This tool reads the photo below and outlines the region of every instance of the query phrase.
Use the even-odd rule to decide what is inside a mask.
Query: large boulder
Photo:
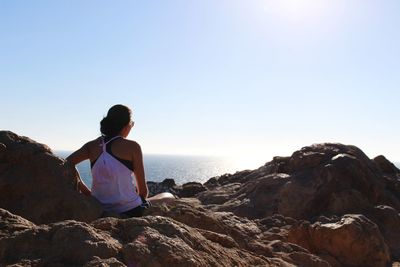
[[[371,160],[357,147],[338,144],[321,144],[303,148],[289,157],[277,157],[256,170],[248,170],[212,178],[203,185],[195,182],[177,186],[172,178],[159,183],[148,183],[152,194],[169,191],[183,198],[167,204],[155,206],[146,210],[144,217],[125,219],[107,217],[98,219],[103,211],[97,201],[78,192],[76,171],[63,160],[53,155],[48,147],[12,133],[3,131],[0,134],[0,266],[12,264],[16,266],[247,266],[308,266],[312,267],[333,266],[385,266],[392,259],[400,258],[400,237],[397,233],[400,226],[400,171],[382,156]],[[365,215],[345,215],[351,213]]]
[[[390,250],[391,254],[393,258],[400,259],[400,213],[393,208],[389,206],[381,205],[377,206],[366,215],[373,220],[377,224],[384,239]]]
[[[400,173],[385,163],[385,170],[389,169],[391,173],[390,179],[375,162],[371,160],[357,147],[338,144],[316,144],[302,149],[293,153],[292,157],[275,157],[274,160],[254,171],[247,171],[212,179],[205,184],[209,190],[199,193],[198,198],[206,205],[215,211],[231,211],[240,216],[251,218],[261,218],[277,213],[298,219],[312,220],[321,215],[343,215],[349,213],[364,213],[378,205],[386,204],[400,211],[400,181],[396,178]]]
[[[90,224],[70,220],[46,225],[37,225],[0,208],[0,257],[0,267],[15,264],[14,266],[58,266],[63,267],[78,266],[191,266],[270,266],[291,267],[296,266],[285,260],[274,257],[266,257],[262,255],[241,249],[229,243],[217,242],[219,238],[224,238],[215,233],[201,231],[166,217],[154,216],[148,216],[141,218],[120,219],[114,218],[104,218],[94,221]],[[3,222],[7,227],[3,229]]]
[[[0,209],[0,220],[6,228],[0,227],[0,267],[8,264],[17,263],[23,260],[36,261],[37,265],[41,264],[51,266],[55,264],[70,264],[81,265],[92,260],[94,256],[99,255],[105,259],[117,256],[118,252],[122,246],[117,240],[113,239],[106,233],[96,229],[85,223],[74,221],[64,221],[52,224],[38,226],[18,216],[12,214],[5,210]]]
[[[373,160],[377,165],[383,173],[396,175],[400,173],[400,170],[391,162],[385,157],[382,155],[376,156]]]
[[[0,131],[0,207],[8,210],[38,224],[54,222],[67,219],[72,219],[87,222],[93,221],[101,216],[102,212],[101,206],[96,199],[84,195],[78,192],[77,187],[77,175],[75,169],[68,164],[63,160],[55,156],[47,146],[38,143],[26,137],[22,137],[8,131]]]
[[[161,182],[147,181],[147,185],[149,193],[149,197],[165,192],[169,192],[173,194],[176,194],[175,190],[176,184],[174,179],[170,178],[166,178]]]
[[[319,221],[323,222],[323,218],[339,217],[348,214],[364,214],[378,226],[384,239],[383,244],[387,244],[393,258],[400,258],[399,248],[400,238],[396,230],[399,226],[400,196],[400,171],[391,163],[382,156],[370,160],[358,147],[339,144],[316,144],[302,149],[293,153],[291,157],[275,157],[272,161],[253,171],[244,171],[212,178],[204,184],[209,189],[196,195],[203,205],[214,212],[232,212],[238,216],[261,220],[278,214],[300,220],[305,220],[313,222]],[[330,262],[334,261],[331,256]]]
[[[163,193],[165,192],[169,192],[177,196],[178,197],[182,197],[187,198],[196,196],[197,194],[206,190],[208,189],[202,184],[198,182],[189,182],[182,185],[176,185],[174,179],[168,178],[161,181],[163,182],[158,182],[148,181],[147,184],[149,192],[149,197],[151,197],[157,194]]]
[[[338,221],[330,223],[316,223],[312,225],[308,223],[303,223],[298,226],[292,227],[288,237],[288,241],[299,245],[307,249],[314,254],[321,255],[327,254],[337,262],[345,266],[358,266],[385,267],[390,261],[390,256],[389,251],[379,230],[376,224],[375,224],[363,215],[345,215]]]
[[[249,251],[254,254],[269,258],[279,258],[295,266],[322,267],[326,267],[330,265],[324,260],[301,247],[287,242],[287,235],[292,226],[298,222],[294,219],[278,215],[265,218],[261,220],[253,221],[246,218],[237,216],[229,212],[213,212],[204,208],[197,199],[186,198],[177,200],[173,205],[166,206],[154,207],[145,213],[149,215],[154,215],[172,218],[177,221],[196,229],[209,241],[216,243],[223,247],[239,249],[242,251]]]

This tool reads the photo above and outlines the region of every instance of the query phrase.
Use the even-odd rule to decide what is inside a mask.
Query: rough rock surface
[[[102,209],[100,205],[94,198],[85,196],[76,191],[77,178],[74,168],[67,166],[65,161],[53,155],[50,149],[46,146],[33,141],[28,138],[19,136],[11,132],[4,131],[0,131],[0,208],[6,209],[15,214],[20,215],[27,219],[36,223],[44,223],[55,222],[67,219],[72,219],[89,222],[100,217],[102,213]]]
[[[28,266],[145,266],[264,266],[294,266],[281,259],[272,257],[268,258],[233,246],[224,246],[217,242],[209,241],[199,230],[165,217],[153,216],[127,219],[105,218],[94,221],[90,224],[74,221],[64,221],[47,225],[36,225],[20,217],[0,209],[1,221],[8,225],[6,229],[0,228],[0,266],[16,264]]]
[[[391,173],[390,179],[382,171],[378,165],[367,157],[361,150],[353,146],[347,146],[339,144],[318,144],[295,151],[291,157],[278,157],[255,171],[238,173],[221,177],[213,180],[213,188],[199,194],[198,198],[205,204],[219,211],[231,211],[238,215],[250,218],[260,218],[277,213],[298,219],[306,219],[310,220],[321,215],[342,215],[348,213],[363,213],[377,205],[388,205],[400,211],[400,201],[399,173],[395,174]]]
[[[158,183],[150,181],[146,182],[149,190],[149,195],[150,197],[160,193],[166,192],[170,192],[178,197],[193,197],[197,195],[199,193],[208,190],[205,186],[200,183],[196,182],[189,182],[182,185],[176,185],[174,180],[170,178],[168,178],[159,183]]]
[[[364,215],[345,215],[339,221],[330,223],[316,223],[312,225],[308,223],[304,223],[298,226],[292,227],[288,236],[288,241],[299,245],[316,255],[327,254],[337,259],[337,261],[346,266],[358,266],[385,267],[390,260],[389,251],[379,230],[376,224],[369,220]]]
[[[76,192],[76,177],[73,169],[65,164],[64,160],[55,157],[47,147],[24,137],[20,137],[10,132],[0,132],[0,266],[242,266],[387,266],[400,258],[400,171],[382,155],[371,160],[357,147],[338,144],[320,144],[307,147],[295,152],[289,157],[276,157],[257,170],[248,170],[212,178],[204,184],[192,183],[177,186],[172,178],[159,183],[148,183],[152,194],[168,191],[182,198],[172,203],[153,207],[147,210],[144,217],[125,219],[110,217],[100,218],[101,208],[93,198],[88,198]]]

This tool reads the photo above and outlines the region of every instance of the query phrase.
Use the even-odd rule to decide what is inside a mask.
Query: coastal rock
[[[125,267],[128,266],[114,258],[106,259],[102,259],[96,256],[95,255],[94,259],[84,265],[84,267]]]
[[[358,266],[385,267],[390,261],[390,256],[389,251],[379,230],[377,225],[362,215],[345,215],[338,221],[334,223],[322,224],[318,222],[312,225],[305,223],[291,229],[288,237],[288,241],[297,244],[311,252],[318,255],[322,253],[329,254],[332,258],[336,259],[335,263],[339,263],[346,266]]]
[[[178,197],[193,197],[197,195],[199,193],[208,190],[205,186],[200,183],[196,182],[189,182],[182,185],[176,185],[174,179],[168,178],[166,179],[165,179],[161,182],[156,182],[148,181],[147,184],[149,191],[149,197],[154,196],[154,195],[166,192],[170,192]]]
[[[250,220],[246,218],[237,216],[229,212],[213,212],[203,207],[197,199],[179,199],[172,205],[160,207],[153,207],[147,214],[173,218],[173,219],[196,229],[208,240],[227,248],[235,248],[247,251],[269,258],[279,258],[295,266],[302,266],[321,267],[329,266],[327,262],[321,258],[312,254],[299,246],[287,243],[287,235],[293,224],[297,224],[297,220],[280,215],[276,215],[255,221]],[[276,244],[279,240],[279,245]]]
[[[164,217],[157,217],[147,216],[142,218],[125,220],[119,220],[111,218],[106,218],[93,222],[94,227],[110,233],[114,238],[119,239],[126,240],[122,253],[123,261],[128,265],[151,266],[234,266],[257,265],[264,265],[273,260],[264,259],[243,251],[233,248],[226,248],[205,238],[200,232],[195,229],[183,224]]]
[[[20,215],[27,219],[36,223],[44,223],[55,222],[67,219],[72,219],[89,222],[100,217],[102,213],[102,209],[100,205],[94,198],[85,196],[77,191],[77,177],[75,169],[67,165],[65,161],[53,155],[50,149],[46,146],[38,143],[28,138],[19,136],[11,132],[5,131],[0,131],[0,142],[2,145],[0,160],[0,208],[6,209],[15,214]]]
[[[392,163],[383,156],[384,155],[380,155],[376,157],[373,160],[381,171],[384,173],[389,174],[399,174],[400,172],[400,170]]]
[[[390,250],[391,254],[393,258],[400,259],[400,213],[393,208],[389,206],[379,205],[374,208],[373,210],[368,213],[368,215],[378,226],[385,240],[385,242],[388,246]]]
[[[390,183],[378,166],[359,149],[353,146],[347,146],[340,144],[319,144],[297,150],[291,157],[275,157],[273,161],[256,170],[242,172],[218,178],[210,182],[215,186],[208,190],[199,194],[198,198],[206,205],[215,211],[231,211],[240,216],[244,216],[252,219],[265,217],[277,213],[293,218],[310,220],[321,215],[329,216],[336,215],[343,215],[349,213],[363,213],[379,204],[386,204],[400,211],[399,191],[400,181],[393,178]]]
[[[110,258],[116,256],[121,248],[121,244],[116,240],[112,239],[108,234],[97,230],[85,223],[73,221],[64,221],[52,224],[38,226],[18,216],[12,214],[0,208],[1,220],[7,222],[7,229],[0,228],[0,265],[17,263],[23,260],[28,260],[32,261],[40,259],[40,264],[61,263],[68,263],[78,265],[82,265],[92,259],[95,255],[100,255],[105,258]],[[11,233],[10,229],[15,229]]]
[[[148,181],[147,184],[149,193],[149,197],[165,192],[170,192],[168,193],[176,194],[176,192],[174,188],[176,185],[174,179],[168,178],[166,180],[165,178],[162,182],[158,182]]]
[[[398,230],[400,226],[400,171],[382,156],[370,160],[359,148],[337,144],[318,144],[303,148],[288,157],[274,157],[272,161],[255,170],[247,170],[212,178],[204,184],[192,183],[177,186],[172,178],[159,183],[148,182],[150,194],[170,192],[182,198],[166,204],[160,204],[147,209],[144,217],[124,219],[120,215],[103,213],[99,204],[94,198],[84,196],[77,191],[77,178],[75,169],[53,155],[48,147],[3,130],[0,134],[0,266],[168,266],[305,266],[309,267],[342,266],[385,266],[400,258],[400,238]]]
[[[196,182],[189,182],[184,184],[183,184],[181,188],[178,193],[178,196],[181,197],[193,197],[197,195],[199,193],[207,190],[205,186],[200,183]]]
[[[267,257],[238,248],[233,241],[227,243],[222,240],[229,240],[221,235],[196,229],[169,218],[157,216],[148,216],[140,218],[121,219],[113,218],[103,218],[95,221],[90,224],[70,220],[46,225],[36,225],[20,217],[0,209],[1,219],[7,223],[7,229],[0,228],[0,266],[99,266],[284,266],[294,266],[290,262],[274,257]]]
[[[6,237],[11,235],[28,229],[35,228],[35,225],[31,222],[19,216],[15,215],[11,213],[6,210],[0,208],[0,238]]]

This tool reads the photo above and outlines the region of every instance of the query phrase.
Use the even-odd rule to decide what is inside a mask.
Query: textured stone
[[[299,245],[305,248],[314,254],[323,253],[327,253],[345,266],[358,266],[385,267],[390,261],[390,256],[389,251],[379,230],[377,225],[362,215],[344,215],[339,222],[323,224],[317,222],[312,225],[305,223],[291,229],[288,237],[288,241]]]
[[[92,198],[88,198],[77,192],[75,170],[53,155],[49,148],[24,137],[2,131],[0,135],[0,266],[57,266],[61,267],[82,266],[311,266],[315,267],[336,266],[384,266],[400,257],[399,215],[400,199],[400,172],[381,156],[371,160],[357,147],[338,144],[318,144],[303,148],[289,157],[277,157],[260,168],[214,177],[203,185],[195,182],[177,186],[171,178],[159,183],[147,183],[152,194],[168,191],[182,197],[176,201],[157,205],[145,210],[145,217],[125,219],[115,214],[102,214],[107,218],[97,219],[101,213],[101,206]]]
[[[0,131],[0,142],[6,146],[5,154],[1,162],[0,183],[0,208],[6,209],[15,214],[20,215],[27,219],[36,223],[45,223],[54,222],[67,219],[72,219],[89,222],[100,217],[102,213],[102,209],[99,203],[94,198],[85,196],[76,190],[77,184],[77,178],[75,169],[70,166],[63,160],[53,155],[47,146],[34,142],[28,138],[19,136],[11,132],[4,131]]]

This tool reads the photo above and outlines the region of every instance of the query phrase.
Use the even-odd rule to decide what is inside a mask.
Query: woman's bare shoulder
[[[91,148],[100,146],[102,143],[102,137],[99,137],[95,139],[87,142],[84,146],[88,147],[89,149]]]
[[[131,149],[137,150],[141,150],[141,148],[138,142],[134,141],[135,140],[124,139],[125,144]]]

